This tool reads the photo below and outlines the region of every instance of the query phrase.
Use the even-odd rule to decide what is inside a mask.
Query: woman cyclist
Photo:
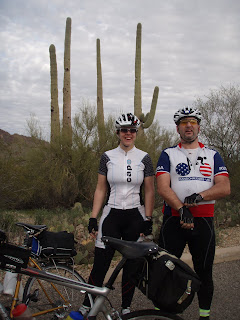
[[[98,180],[94,196],[93,207],[88,227],[91,236],[95,238],[95,254],[93,267],[88,282],[101,287],[109,267],[114,254],[114,250],[105,246],[101,240],[102,236],[109,236],[130,241],[137,241],[141,234],[148,235],[152,233],[152,213],[154,205],[154,172],[152,162],[150,156],[145,152],[135,147],[135,142],[140,122],[136,116],[130,113],[120,115],[115,124],[116,130],[119,140],[119,147],[104,153],[101,158],[98,174]],[[122,314],[130,313],[130,306],[134,292],[134,286],[128,278],[128,271],[131,267],[127,263],[123,269],[122,284]],[[87,312],[89,303],[87,296],[80,310],[83,314]],[[97,218],[107,194],[107,199],[99,223],[99,229],[97,223]],[[144,185],[144,205],[141,194]]]

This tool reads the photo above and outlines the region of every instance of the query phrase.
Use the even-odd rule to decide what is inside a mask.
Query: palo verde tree
[[[154,90],[152,101],[150,112],[145,115],[143,114],[142,109],[142,104],[141,83],[141,45],[142,31],[142,27],[141,23],[138,23],[137,27],[136,38],[136,45],[135,66],[135,81],[134,102],[134,114],[139,118],[142,123],[141,129],[145,129],[150,127],[150,126],[153,122],[155,114],[157,103],[158,98],[159,88],[156,86]]]
[[[240,146],[240,88],[231,85],[228,87],[221,87],[217,90],[211,90],[209,95],[207,95],[204,100],[200,98],[196,100],[195,105],[201,112],[203,119],[201,123],[201,135],[209,146],[216,148],[220,152],[223,157],[225,162],[234,162],[240,160],[240,156],[239,152]]]
[[[231,202],[239,203],[240,199],[239,181],[240,179],[240,152],[239,154],[240,146],[240,87],[238,86],[229,85],[228,87],[221,86],[220,89],[210,91],[210,94],[203,99],[200,98],[195,101],[195,106],[201,111],[203,118],[201,122],[201,131],[200,133],[204,141],[209,146],[219,151],[222,156],[230,174],[231,188],[231,194],[230,196]]]

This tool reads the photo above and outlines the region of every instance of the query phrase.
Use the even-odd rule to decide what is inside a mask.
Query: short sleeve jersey
[[[108,151],[103,154],[100,161],[99,174],[106,175],[109,188],[107,202],[106,204],[112,208],[120,209],[124,210],[139,207],[143,204],[141,197],[141,189],[145,177],[152,176],[155,174],[150,156],[145,152],[134,147],[126,153],[119,145],[117,148]]]
[[[196,156],[196,162],[192,163],[187,155],[187,151],[180,144],[174,147],[163,150],[158,161],[156,172],[157,177],[164,173],[169,173],[171,180],[171,188],[182,202],[184,202],[185,197],[189,196],[194,193],[199,193],[210,188],[214,185],[214,178],[218,175],[223,175],[228,176],[228,171],[220,155],[217,151],[207,148],[201,143],[199,143],[199,147]],[[215,200],[211,201],[201,201],[198,206],[190,208],[193,216],[214,216],[214,206]],[[165,203],[164,209],[164,214],[173,215],[179,215],[177,211],[171,208]]]

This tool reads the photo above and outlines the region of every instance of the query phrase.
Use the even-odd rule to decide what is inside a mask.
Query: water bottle
[[[32,316],[32,312],[29,309],[26,304],[18,304],[14,309],[12,313],[13,317],[14,320],[34,320],[36,319]]]
[[[84,319],[82,314],[78,311],[71,311],[67,318],[65,319],[68,320],[80,320]]]
[[[17,273],[8,272],[8,270],[5,274],[3,286],[3,293],[9,295],[13,296],[15,292],[15,290],[17,279]],[[19,300],[22,300],[23,294],[23,287],[21,282],[20,284],[19,292],[18,296]]]

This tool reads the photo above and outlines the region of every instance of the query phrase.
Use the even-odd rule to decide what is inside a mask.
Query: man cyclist
[[[192,256],[194,268],[201,281],[201,287],[198,293],[200,319],[209,319],[213,292],[213,287],[212,270],[215,252],[215,244],[214,221],[213,222],[215,200],[221,198],[230,194],[230,184],[227,169],[220,155],[217,151],[208,148],[198,141],[198,135],[200,130],[201,114],[197,109],[189,107],[185,107],[178,110],[174,115],[174,121],[180,138],[180,142],[177,146],[163,150],[158,161],[156,173],[157,181],[157,188],[159,195],[163,197],[164,201],[163,213],[164,213],[163,223],[160,232],[159,245],[166,250],[180,258],[187,242]]]

